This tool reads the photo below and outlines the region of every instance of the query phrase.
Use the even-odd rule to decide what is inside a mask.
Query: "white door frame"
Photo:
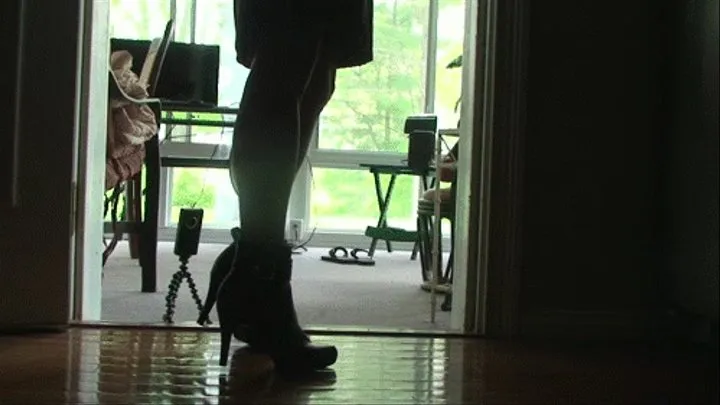
[[[467,2],[466,17],[467,34],[463,59],[463,97],[456,216],[457,223],[455,269],[462,269],[454,277],[452,326],[467,333],[496,337],[515,337],[518,329],[519,283],[521,250],[520,237],[522,196],[521,192],[524,135],[524,98],[526,70],[527,0],[473,0]]]
[[[79,119],[77,199],[78,203],[77,222],[78,236],[76,240],[74,277],[73,314],[72,319],[79,321],[100,321],[102,304],[103,205],[102,200],[105,189],[106,143],[108,102],[109,32],[109,2],[105,0],[83,0],[84,6],[81,27],[80,51],[81,63],[78,70],[79,89]]]

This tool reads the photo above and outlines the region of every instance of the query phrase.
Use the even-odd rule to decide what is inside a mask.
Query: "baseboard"
[[[644,340],[648,337],[649,323],[649,317],[642,314],[615,312],[590,311],[543,310],[545,311],[531,311],[521,315],[520,326],[521,337],[534,338],[616,341],[631,341]]]
[[[47,333],[62,333],[68,330],[69,325],[30,325],[8,324],[0,324],[0,336],[11,335],[27,335]]]
[[[323,248],[331,248],[337,246],[368,248],[370,243],[370,239],[361,233],[346,233],[322,231],[318,231],[313,235],[307,234],[301,239],[308,242],[306,247]],[[201,233],[201,243],[217,243],[224,244],[232,241],[229,231],[224,229],[203,229]],[[158,241],[170,242],[174,241],[176,228],[160,228],[158,234]],[[392,242],[393,250],[402,251],[409,251],[413,249],[414,244],[407,242]],[[377,247],[378,251],[386,251],[385,242],[379,241]],[[450,246],[450,237],[443,237],[443,246]]]

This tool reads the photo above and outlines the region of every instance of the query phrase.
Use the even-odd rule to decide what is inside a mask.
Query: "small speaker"
[[[435,145],[435,133],[431,131],[416,130],[410,133],[409,137],[408,156],[407,154],[408,167],[417,172],[423,172],[429,169],[434,155]]]
[[[404,129],[404,133],[409,134],[415,131],[424,131],[437,132],[437,116],[424,114],[422,115],[416,115],[407,117],[405,122]]]
[[[435,148],[435,139],[437,128],[437,116],[433,115],[416,115],[407,117],[405,122],[404,131],[409,137],[407,156],[408,166],[414,171],[418,173],[423,173],[427,171],[431,164]]]
[[[187,209],[183,208],[180,212],[177,229],[175,242],[174,253],[178,256],[187,258],[198,253],[203,216],[204,211],[201,209]]]

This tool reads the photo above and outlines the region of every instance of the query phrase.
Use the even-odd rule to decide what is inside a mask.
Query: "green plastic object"
[[[375,239],[399,242],[414,242],[418,240],[417,231],[410,231],[399,228],[387,227],[381,228],[369,226],[365,230],[365,236]]]

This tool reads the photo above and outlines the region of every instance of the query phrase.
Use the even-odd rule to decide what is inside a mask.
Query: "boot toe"
[[[338,352],[336,346],[308,344],[304,346],[273,356],[276,368],[280,371],[297,372],[319,370],[324,369],[334,364],[338,357]]]

